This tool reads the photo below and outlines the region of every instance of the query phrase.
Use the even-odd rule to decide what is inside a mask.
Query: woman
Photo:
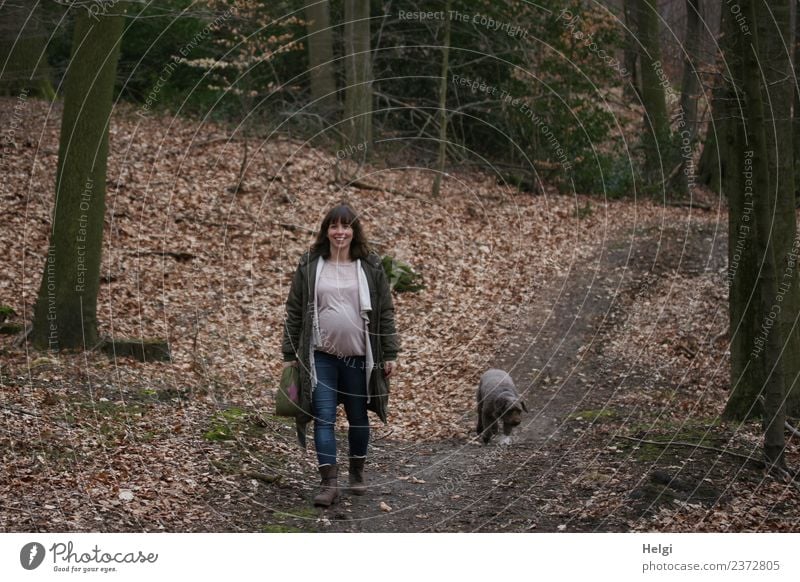
[[[363,472],[369,437],[368,409],[374,411],[385,423],[388,398],[388,380],[396,371],[396,358],[399,348],[390,289],[379,258],[374,252],[370,252],[357,214],[347,204],[338,204],[326,214],[311,250],[303,256],[293,278],[286,309],[286,320],[282,346],[284,365],[300,365],[301,409],[311,412],[309,416],[298,419],[298,430],[304,445],[304,430],[300,427],[313,417],[315,446],[322,482],[321,490],[314,500],[315,505],[328,507],[338,499],[336,443],[334,432],[337,404],[343,402],[348,422],[349,466],[349,490],[358,496],[366,493]]]

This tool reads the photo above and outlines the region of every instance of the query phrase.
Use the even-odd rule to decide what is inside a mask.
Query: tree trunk
[[[736,154],[728,151],[730,137],[735,130],[729,127],[732,123],[730,116],[732,112],[736,117],[740,117],[740,111],[729,111],[729,99],[733,98],[730,84],[724,80],[728,74],[726,67],[726,55],[733,54],[730,48],[736,34],[735,23],[730,16],[730,10],[723,6],[720,17],[720,33],[716,43],[720,48],[717,63],[718,71],[712,91],[711,114],[707,126],[705,141],[698,163],[697,182],[706,185],[717,194],[722,194],[724,190],[726,164],[736,164]]]
[[[684,45],[685,55],[682,85],[681,104],[681,109],[685,125],[685,130],[689,132],[690,139],[694,141],[697,131],[698,122],[697,113],[697,104],[700,88],[700,80],[696,69],[699,63],[702,27],[700,12],[700,0],[686,0],[687,21]]]
[[[733,273],[730,296],[732,340],[731,344],[732,382],[733,389],[724,413],[729,418],[741,419],[765,413],[759,398],[773,364],[772,360],[759,357],[763,350],[778,350],[766,355],[779,363],[787,412],[793,416],[799,413],[797,382],[800,374],[800,339],[796,320],[800,309],[800,292],[797,263],[798,245],[794,207],[794,182],[791,104],[793,85],[790,75],[791,62],[783,46],[784,39],[789,39],[791,25],[789,0],[778,0],[769,12],[758,12],[759,18],[757,22],[760,61],[771,65],[762,67],[766,85],[762,90],[761,104],[766,118],[764,128],[770,189],[759,191],[761,198],[747,202],[734,195],[735,190],[727,188],[730,208],[730,249],[729,272]],[[761,231],[746,232],[759,200],[767,207],[768,221]],[[761,262],[768,241],[774,257],[772,291],[764,281],[766,267]],[[731,94],[729,111],[725,114],[731,119],[738,116],[736,100]],[[741,172],[733,168],[726,175],[726,181],[735,180]],[[745,83],[749,76],[746,69],[737,75],[740,83]],[[766,340],[779,338],[779,346],[768,346]],[[762,235],[770,239],[766,242],[760,240]],[[761,278],[754,277],[761,269]]]
[[[645,129],[643,138],[645,149],[645,180],[662,182],[669,174],[673,168],[671,166],[676,160],[671,159],[669,144],[670,127],[667,111],[665,86],[668,80],[662,66],[658,25],[658,14],[656,10],[656,0],[636,0],[637,9],[636,14],[639,36],[642,47],[641,54],[642,100],[645,111]]]
[[[769,10],[758,10],[760,62],[769,64],[762,67],[766,85],[761,95],[765,110],[765,128],[771,180],[770,203],[770,225],[775,258],[777,293],[781,306],[778,318],[782,332],[781,359],[785,384],[787,413],[796,417],[800,412],[800,390],[797,386],[800,369],[800,334],[797,318],[800,313],[800,286],[798,282],[797,254],[800,249],[800,241],[795,242],[797,225],[795,209],[794,155],[792,121],[792,102],[794,90],[791,58],[785,47],[790,46],[792,23],[792,0],[772,0]]]
[[[450,30],[450,18],[445,18],[445,35],[443,49],[442,70],[441,75],[439,95],[440,130],[439,135],[438,170],[434,178],[432,192],[433,197],[438,197],[440,194],[441,181],[446,159],[447,139],[447,120],[448,118],[446,106],[449,68]],[[450,14],[451,0],[447,0],[445,14]]]
[[[718,89],[714,88],[712,92],[711,114],[712,120],[709,120],[705,141],[698,163],[697,172],[697,182],[707,186],[717,194],[723,193],[722,180],[723,169],[722,165],[728,157],[720,155],[717,142],[719,134],[725,131],[723,126],[727,121],[720,116],[719,102],[720,98],[717,94]]]
[[[793,48],[793,64],[795,79],[800,80],[800,10],[796,5],[793,6],[794,12],[794,29],[792,37],[794,44],[789,46]],[[800,103],[800,90],[796,85],[793,98],[794,104],[793,133],[794,143],[800,144]],[[794,160],[795,174],[795,182],[796,188],[800,183],[800,145],[794,147],[795,162]],[[797,206],[797,194],[796,192],[795,201]]]
[[[639,52],[635,34],[638,29],[638,25],[636,21],[636,13],[637,9],[634,5],[637,0],[623,0],[623,13],[626,30],[624,37],[623,52],[624,56],[625,68],[630,73],[630,83],[624,86],[625,95],[630,99],[641,99],[640,75],[637,69],[639,60],[638,55]]]
[[[700,12],[699,0],[686,0],[686,29],[684,47],[685,54],[681,97],[676,142],[679,141],[680,168],[678,172],[676,182],[678,189],[686,195],[690,195],[695,183],[694,148],[697,124],[697,105],[699,88],[700,84],[697,71],[698,60],[700,45]]]
[[[764,102],[773,96],[769,93],[775,88],[767,78],[762,85],[759,63],[772,54],[781,41],[767,39],[776,32],[767,19],[759,19],[751,0],[742,3],[742,11],[754,25],[750,35],[740,34],[732,38],[730,60],[734,75],[733,82],[742,86],[744,124],[732,123],[738,130],[736,142],[741,172],[729,172],[731,183],[739,173],[742,192],[728,192],[731,203],[730,245],[744,232],[750,232],[751,252],[747,264],[730,265],[728,269],[735,269],[732,281],[730,302],[732,339],[731,350],[733,391],[725,409],[726,417],[745,418],[755,411],[761,412],[764,432],[764,452],[767,464],[784,468],[784,435],[786,386],[782,353],[784,330],[780,318],[786,291],[779,290],[779,255],[773,212],[779,202],[783,173],[779,167],[780,157],[768,153],[775,145],[775,135],[767,126]],[[783,28],[783,8],[790,0],[780,0],[780,5],[775,13],[779,28]],[[766,75],[777,79],[781,74],[781,60],[769,64],[776,69]],[[779,110],[774,107],[767,114],[774,115]]]
[[[759,51],[759,38],[765,29],[757,15],[753,0],[744,0],[743,12],[749,15],[750,21],[758,23],[748,40],[742,43],[744,64],[743,85],[746,101],[746,132],[748,144],[752,149],[755,200],[756,236],[758,256],[762,259],[758,279],[761,295],[759,305],[765,328],[768,321],[773,321],[765,330],[764,344],[761,350],[753,349],[753,356],[763,360],[762,368],[766,373],[761,384],[764,398],[763,422],[765,439],[764,450],[767,463],[784,467],[784,400],[785,391],[781,352],[783,346],[781,325],[774,322],[773,313],[778,300],[777,264],[772,234],[773,187],[778,187],[777,174],[772,174],[767,142],[767,136],[761,82],[761,76],[752,72],[760,71],[761,55]],[[765,46],[770,42],[764,38]]]
[[[760,325],[759,314],[760,292],[757,283],[758,263],[756,252],[753,182],[753,164],[744,135],[743,113],[740,109],[744,102],[744,97],[741,93],[742,77],[742,35],[733,33],[733,17],[728,10],[723,10],[721,26],[724,52],[722,60],[726,63],[725,82],[717,88],[709,131],[716,129],[715,142],[724,156],[718,156],[718,163],[728,171],[720,172],[722,191],[728,199],[729,219],[728,269],[730,346],[731,358],[731,393],[724,412],[725,417],[731,419],[744,419],[761,414],[762,406],[757,401],[763,370],[759,369],[762,360],[751,358],[752,342]],[[725,119],[723,124],[715,124],[716,119]]]
[[[314,103],[314,109],[326,116],[337,110],[336,85],[333,67],[333,37],[330,25],[330,7],[328,1],[311,3],[305,8],[306,14],[308,37],[308,49],[311,96]]]
[[[364,0],[345,0],[345,58],[347,87],[346,88],[344,125],[346,137],[351,145],[356,146],[362,144],[369,146],[371,142],[372,120],[372,91],[370,39],[370,3]]]
[[[66,349],[93,347],[97,342],[97,324],[96,313],[105,206],[106,169],[108,148],[108,133],[114,86],[124,15],[101,15],[94,18],[81,9],[76,20],[71,59],[66,73],[64,104],[60,136],[53,219],[48,252],[34,314],[32,341],[37,348]]]

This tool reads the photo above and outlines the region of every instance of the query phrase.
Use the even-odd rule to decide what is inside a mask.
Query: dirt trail
[[[497,438],[488,446],[462,440],[428,443],[374,442],[368,469],[371,491],[361,498],[345,494],[341,502],[331,509],[289,520],[297,529],[339,532],[554,531],[624,531],[627,527],[624,515],[611,515],[601,521],[580,518],[580,507],[596,489],[584,468],[608,442],[592,442],[588,432],[568,422],[582,412],[600,409],[610,393],[628,376],[630,363],[610,361],[602,354],[603,331],[618,324],[626,300],[646,292],[656,278],[667,272],[695,273],[708,268],[719,269],[725,255],[713,233],[701,227],[689,233],[663,228],[639,231],[620,241],[603,241],[594,258],[572,264],[567,273],[552,282],[535,298],[504,346],[500,347],[492,365],[508,370],[526,399],[529,410],[509,446],[498,445]],[[304,494],[309,500],[315,488],[311,483]],[[464,422],[474,423],[474,412]]]

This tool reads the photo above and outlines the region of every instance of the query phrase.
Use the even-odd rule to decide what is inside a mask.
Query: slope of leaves
[[[361,212],[376,248],[408,263],[424,276],[425,291],[395,296],[396,311],[403,342],[402,373],[393,389],[397,396],[392,418],[398,438],[441,438],[457,432],[447,411],[467,403],[481,367],[497,343],[501,327],[511,324],[516,308],[545,281],[549,273],[565,269],[628,218],[623,204],[600,205],[580,219],[590,201],[559,196],[522,197],[480,175],[452,177],[440,202],[426,200],[430,177],[421,171],[367,169],[365,179],[397,191],[399,184],[408,196],[342,187],[333,182],[333,155],[282,139],[255,144],[244,192],[233,195],[227,189],[237,181],[241,144],[228,142],[217,127],[195,127],[178,120],[140,117],[121,106],[112,125],[101,293],[98,310],[102,334],[110,337],[168,337],[175,360],[169,365],[126,362],[110,367],[120,383],[131,377],[185,389],[209,388],[210,378],[228,387],[225,396],[235,403],[268,407],[279,368],[283,305],[292,271],[328,206],[345,198]],[[9,159],[14,190],[7,195],[11,212],[3,225],[7,276],[1,281],[7,302],[27,321],[30,317],[45,257],[57,153],[58,111],[30,102],[25,123],[31,133]],[[88,381],[104,358],[91,355],[84,373]],[[27,376],[34,354],[11,350],[24,358],[18,362]],[[435,409],[441,415],[431,427],[422,422]],[[52,356],[63,364],[72,358]]]

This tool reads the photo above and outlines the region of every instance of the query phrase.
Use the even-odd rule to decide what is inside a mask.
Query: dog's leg
[[[487,440],[487,444],[492,438],[498,434],[499,428],[499,419],[495,418],[492,418],[490,422],[491,422],[490,427],[491,425],[489,439]]]
[[[496,420],[491,418],[491,415],[485,410],[483,410],[481,418],[481,423],[483,428],[482,435],[483,444],[488,445],[491,439],[496,432],[497,428],[496,424]]]
[[[504,424],[503,429],[503,436],[499,442],[502,445],[511,445],[511,432],[513,428],[511,425]]]

